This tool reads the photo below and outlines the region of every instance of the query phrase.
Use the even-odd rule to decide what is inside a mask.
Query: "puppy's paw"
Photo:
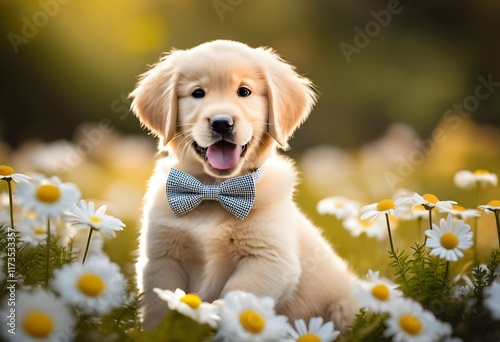
[[[328,316],[331,321],[333,321],[336,330],[339,330],[344,337],[348,333],[350,329],[349,327],[353,322],[356,314],[358,310],[357,304],[347,301],[344,301],[330,305],[328,312]]]

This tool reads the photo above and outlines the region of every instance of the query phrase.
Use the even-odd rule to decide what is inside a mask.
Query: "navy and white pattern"
[[[254,172],[250,174],[233,178],[225,181],[218,185],[204,185],[194,177],[182,171],[172,168],[169,173],[166,185],[166,190],[168,202],[173,212],[178,216],[182,215],[194,209],[205,200],[212,200],[219,201],[224,208],[235,216],[243,220],[246,218],[253,206],[256,192],[255,187],[256,183],[261,179],[264,167],[260,167]]]

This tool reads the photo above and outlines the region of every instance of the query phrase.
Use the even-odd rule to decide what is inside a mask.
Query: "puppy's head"
[[[282,148],[288,148],[288,140],[309,114],[316,100],[316,96],[309,80],[298,75],[291,66],[278,57],[272,50],[263,48],[253,49],[242,43],[220,40],[203,44],[189,50],[175,50],[161,59],[156,65],[142,76],[136,88],[131,94],[134,99],[131,108],[143,124],[159,137],[161,147],[168,146],[169,151],[174,154],[182,165],[189,171],[197,167],[212,177],[231,177],[260,166],[277,144]]]

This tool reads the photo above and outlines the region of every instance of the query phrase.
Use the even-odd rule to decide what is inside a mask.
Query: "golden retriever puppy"
[[[293,163],[276,152],[278,148],[286,149],[288,140],[309,114],[317,98],[309,80],[300,76],[271,50],[266,48],[251,48],[239,42],[217,40],[186,50],[173,50],[141,77],[136,88],[131,94],[133,98],[132,109],[143,125],[159,138],[160,149],[166,151],[166,156],[158,161],[145,196],[137,274],[138,286],[141,293],[141,314],[145,328],[154,328],[166,314],[167,306],[152,290],[157,288],[197,293],[204,301],[211,302],[234,290],[240,290],[275,299],[277,312],[293,319],[321,316],[334,322],[337,329],[345,330],[359,308],[352,294],[354,277],[343,260],[335,253],[316,227],[306,218],[293,201],[294,188],[298,181]],[[257,180],[253,205],[246,217],[236,217],[216,200],[205,200],[189,212],[175,214],[165,192],[167,179],[174,168],[195,177],[201,184],[216,185],[235,177],[261,172]]]

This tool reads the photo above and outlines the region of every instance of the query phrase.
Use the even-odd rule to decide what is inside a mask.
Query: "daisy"
[[[492,317],[496,320],[500,320],[500,282],[493,282],[491,285],[484,288],[484,306],[490,310]]]
[[[390,246],[392,254],[396,256],[393,243],[390,224],[390,215],[393,215],[397,217],[402,216],[404,212],[408,211],[408,208],[411,202],[411,197],[403,197],[396,200],[389,199],[385,199],[377,203],[375,203],[362,207],[360,211],[362,214],[360,218],[361,220],[370,219],[371,222],[382,215],[385,215],[387,230],[389,238]]]
[[[352,237],[357,237],[363,233],[372,238],[376,238],[381,241],[386,235],[386,223],[384,218],[380,216],[376,219],[371,221],[367,220],[363,220],[358,216],[350,216],[342,221],[343,227],[350,232]],[[388,219],[392,220],[395,218],[391,215]]]
[[[424,194],[422,197],[419,193],[415,193],[412,198],[414,206],[421,205],[427,210],[431,210],[437,207],[441,211],[448,212],[452,209],[452,205],[458,203],[454,201],[441,201],[433,194]]]
[[[383,334],[388,338],[392,337],[391,341],[400,342],[420,342],[437,341],[446,336],[450,335],[452,331],[451,326],[447,323],[443,323],[437,320],[435,316],[430,311],[424,310],[420,304],[409,299],[400,299],[397,304],[392,306],[389,312],[390,316],[386,321],[387,327]]]
[[[54,271],[54,277],[52,283],[53,288],[59,293],[64,301],[80,308],[85,312],[91,314],[105,315],[113,309],[122,305],[125,301],[125,285],[128,283],[121,273],[118,266],[105,258],[100,258],[92,256],[88,259],[87,263],[83,264],[76,262],[64,265],[62,268]]]
[[[58,341],[71,341],[73,337],[73,328],[75,321],[68,307],[59,299],[51,293],[36,287],[33,291],[19,290],[16,296],[14,334],[9,333],[9,325],[10,321],[9,314],[11,314],[12,307],[5,305],[1,311],[1,318],[5,324],[2,330],[5,340],[29,342]]]
[[[168,290],[162,290],[158,288],[154,288],[153,291],[163,300],[167,302],[170,310],[174,310],[192,319],[201,324],[207,324],[214,329],[216,329],[220,318],[218,315],[218,309],[215,305],[203,302],[198,295],[191,293],[186,294],[185,292],[177,288],[175,292]]]
[[[28,176],[20,173],[15,173],[14,169],[12,167],[5,165],[0,165],[0,179],[2,179],[8,181],[12,180],[17,183],[22,182],[26,182],[32,178]]]
[[[289,328],[286,316],[275,316],[274,307],[274,300],[269,297],[258,297],[253,294],[239,291],[234,291],[229,293],[224,297],[223,304],[221,311],[221,320],[219,324],[219,329],[216,338],[225,341],[276,341],[285,338]]]
[[[309,322],[309,329],[303,319],[295,320],[295,324],[296,330],[289,326],[289,334],[292,339],[288,339],[282,340],[289,342],[295,341],[300,342],[304,342],[308,341],[313,342],[330,342],[336,340],[340,333],[340,332],[334,329],[334,325],[332,321],[323,324],[323,317],[312,317]]]
[[[15,229],[14,224],[13,201],[13,196],[11,180],[17,183],[21,182],[26,184],[30,178],[30,177],[24,174],[16,173],[12,167],[5,165],[0,165],[0,178],[6,181],[8,186],[9,210],[10,226],[13,229]],[[1,220],[5,220],[5,215]]]
[[[77,187],[71,183],[62,183],[58,177],[53,176],[49,178],[36,178],[33,183],[23,182],[19,183],[16,190],[17,200],[22,207],[29,211],[35,211],[40,218],[52,218],[61,214],[80,198],[81,194]]]
[[[79,204],[73,204],[66,217],[65,220],[73,225],[76,229],[88,229],[89,227],[99,232],[107,238],[117,237],[115,231],[121,231],[125,225],[121,220],[105,214],[107,207],[104,205],[100,206],[97,210],[94,210],[94,202],[87,202],[82,199]]]
[[[461,219],[456,224],[454,228],[453,223],[453,216],[449,213],[447,220],[441,219],[440,222],[440,227],[433,223],[433,229],[426,230],[425,233],[429,238],[427,239],[426,246],[432,249],[429,254],[432,255],[436,255],[449,261],[457,261],[459,257],[463,257],[463,250],[470,248],[473,244],[472,239],[473,234],[470,230],[470,226],[464,223]]]
[[[37,247],[37,246],[46,242],[47,236],[47,223],[43,222],[37,218],[23,217],[19,222],[17,226],[18,230],[21,235],[21,240],[25,243],[33,247]],[[52,222],[50,222],[51,231],[52,233],[53,227]]]
[[[75,228],[81,228],[86,229],[90,227],[87,243],[83,257],[83,263],[85,262],[89,247],[93,231],[98,231],[107,238],[116,237],[115,231],[121,231],[125,225],[118,219],[104,214],[107,208],[105,205],[101,206],[95,211],[93,202],[88,203],[82,199],[79,206],[77,203],[73,205],[66,218],[67,222],[74,224]]]
[[[360,210],[361,216],[361,220],[369,219],[372,221],[381,215],[386,214],[391,214],[398,217],[407,210],[411,201],[411,197],[405,197],[395,200],[389,199],[385,199],[379,202],[364,206]]]
[[[500,212],[500,200],[491,200],[485,205],[480,205],[476,208],[482,211],[483,209],[485,213],[496,213]]]
[[[480,215],[479,211],[474,209],[466,209],[466,208],[462,206],[457,204],[453,204],[450,213],[459,219],[464,220],[464,221],[470,218],[475,217],[479,217]]]
[[[316,209],[319,214],[327,214],[334,215],[338,220],[342,220],[348,217],[358,215],[359,209],[360,206],[358,202],[350,200],[344,197],[340,196],[336,196],[323,199],[317,203]]]
[[[367,276],[367,280],[358,280],[355,286],[354,294],[363,307],[375,312],[387,312],[391,305],[394,305],[395,300],[402,297],[402,292],[396,289],[399,286],[385,278],[379,278],[379,272],[374,272],[370,269]]]
[[[479,169],[474,171],[462,170],[457,172],[454,176],[454,181],[455,185],[459,188],[466,189],[474,188],[478,185],[485,187],[489,185],[496,186],[498,181],[496,174],[492,173],[487,170]]]
[[[450,296],[455,299],[462,300],[466,299],[471,294],[475,287],[471,279],[467,275],[463,274],[458,274],[453,280],[453,285],[450,290]]]

